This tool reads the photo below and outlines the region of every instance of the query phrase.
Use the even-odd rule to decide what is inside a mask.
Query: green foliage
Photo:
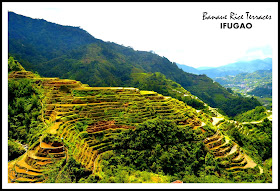
[[[242,94],[247,95],[247,94],[255,96],[261,103],[269,109],[272,105],[272,99],[271,101],[272,95],[272,70],[259,70],[252,73],[241,73],[235,76],[231,76],[219,77],[213,79],[222,85],[227,88],[231,88],[237,94]],[[269,99],[264,99],[267,98]]]
[[[9,55],[8,64],[8,72],[15,71],[21,71],[25,69],[21,66],[21,64],[16,60],[14,60],[14,58],[10,56]]]
[[[190,174],[186,174],[183,178],[182,181],[185,183],[235,183],[235,181],[226,178],[222,178],[215,175],[209,175],[198,177],[194,175]]]
[[[25,150],[21,144],[12,139],[10,140],[9,138],[8,143],[8,160],[14,160],[14,159],[19,157],[20,156],[25,153]]]
[[[169,175],[173,175],[188,170],[196,175],[204,163],[205,152],[203,143],[198,140],[204,137],[195,136],[194,130],[186,128],[179,127],[173,122],[161,119],[153,119],[155,120],[150,120],[137,127],[136,130],[124,132],[117,137],[114,143],[115,147],[114,155],[108,159],[108,164],[116,166],[121,165],[128,166],[137,170],[159,173],[163,173]]]
[[[270,158],[264,161],[264,167],[269,170],[272,169],[272,158]]]
[[[40,102],[41,100],[42,90],[34,83],[29,79],[20,79],[14,80],[10,79],[8,82],[8,131],[9,137],[13,139],[22,141],[24,143],[28,143],[30,140],[32,135],[39,132],[38,130],[42,128],[42,122],[40,117],[41,113],[41,109],[42,107]]]
[[[263,119],[269,115],[268,112],[267,112],[265,107],[261,106],[257,106],[255,109],[251,110],[248,111],[240,114],[234,117],[236,118],[233,118],[237,121],[241,122],[245,122],[258,121]]]
[[[94,174],[92,174],[88,177],[80,180],[79,183],[169,183],[173,180],[171,176],[167,176],[163,174],[162,173],[158,174],[152,172],[136,170],[135,169],[128,166],[124,166],[123,164],[113,165],[109,163],[108,159],[114,155],[113,151],[109,151],[107,152],[102,154],[102,160],[100,164],[102,171]]]
[[[267,83],[267,84],[259,86],[255,88],[251,91],[247,92],[248,94],[260,97],[263,98],[261,97],[268,98],[272,98],[272,83]]]
[[[240,97],[236,97],[236,98],[229,99],[227,102],[219,106],[219,108],[223,110],[229,117],[233,117],[237,115],[238,114],[254,109],[257,106],[261,106],[261,105],[257,99],[253,97],[249,98]]]
[[[79,121],[75,123],[75,129],[79,132],[86,131],[88,125],[87,121],[83,120],[85,121]]]
[[[215,81],[226,87],[234,87],[234,89],[238,88],[242,88],[239,90],[244,90],[248,88],[253,88],[272,82],[272,70],[260,70],[250,73],[241,73],[234,76],[230,76],[220,77],[215,78]],[[242,84],[243,86],[240,85]]]
[[[197,109],[203,109],[204,107],[204,102],[203,102],[194,96],[189,92],[186,90],[179,84],[171,80],[166,78],[166,76],[159,72],[154,72],[156,73],[132,73],[131,75],[132,79],[130,84],[129,85],[133,87],[136,87],[143,90],[147,90],[154,91],[161,94],[165,96],[170,96],[181,101],[185,102],[186,104],[191,106]]]
[[[55,163],[52,169],[52,170],[46,172],[46,177],[47,177],[44,183],[77,183],[82,179],[89,176],[92,172],[87,170],[71,156],[67,159],[64,159],[57,163]]]

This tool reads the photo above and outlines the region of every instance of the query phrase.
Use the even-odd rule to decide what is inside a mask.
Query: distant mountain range
[[[260,59],[253,60],[249,61],[241,61],[222,66],[218,67],[203,67],[195,68],[188,66],[177,64],[179,68],[183,69],[186,72],[188,72],[196,74],[204,74],[211,78],[222,77],[229,75],[234,75],[234,76],[240,73],[250,73],[254,72],[258,70],[267,70],[272,69],[272,58],[267,58],[262,60]]]

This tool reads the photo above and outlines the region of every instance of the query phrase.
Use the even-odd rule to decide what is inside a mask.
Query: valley
[[[240,94],[243,96],[247,97],[251,97],[253,96],[257,98],[262,104],[264,106],[268,109],[272,109],[272,70],[259,70],[252,73],[241,73],[235,76],[216,77],[214,80],[219,83],[226,88],[229,88],[235,92]]]

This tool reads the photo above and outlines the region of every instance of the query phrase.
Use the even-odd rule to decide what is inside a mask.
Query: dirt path
[[[15,180],[15,171],[14,173],[13,169],[15,165],[16,161],[12,161],[8,163],[8,183],[10,183]]]
[[[49,132],[52,134],[56,134],[56,132],[62,122],[55,122],[50,128]]]
[[[272,114],[269,116],[265,117],[262,119],[258,121],[247,122],[243,122],[240,124],[256,124],[261,123],[265,120],[264,119],[268,118],[271,122],[272,120]]]
[[[94,162],[94,167],[92,172],[93,172],[94,175],[96,169],[97,163],[99,159],[101,154],[98,154],[95,159]]]
[[[200,128],[203,133],[207,132],[203,129],[203,125],[204,126],[207,124],[204,122],[202,122],[201,126],[196,126],[192,128],[195,130],[198,128]]]
[[[47,161],[51,160],[51,158],[43,157],[36,156],[36,154],[34,150],[31,150],[27,153],[30,155],[27,155],[31,158],[43,161]]]
[[[22,169],[17,166],[15,166],[15,168],[16,172],[24,174],[32,175],[35,176],[39,176],[43,174],[41,173],[34,172],[32,171],[27,171],[30,169]]]
[[[244,156],[247,161],[247,164],[243,167],[246,168],[254,168],[257,164],[246,154],[244,154]]]
[[[212,117],[213,121],[212,123],[215,127],[216,125],[219,121],[220,121],[224,119],[224,117]]]
[[[25,161],[27,154],[26,152],[25,155],[22,159],[17,162],[17,166],[18,165],[27,169],[37,172],[42,172],[42,170],[36,169],[26,163]]]
[[[237,149],[237,145],[235,143],[231,150],[225,157],[226,157],[230,155],[236,151]]]

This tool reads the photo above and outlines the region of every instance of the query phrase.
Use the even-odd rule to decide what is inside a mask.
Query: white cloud
[[[268,46],[256,47],[251,48],[244,52],[244,55],[239,58],[238,61],[245,61],[257,59],[263,59],[268,57],[272,57],[273,56],[272,54],[272,50],[271,46],[267,45]]]

